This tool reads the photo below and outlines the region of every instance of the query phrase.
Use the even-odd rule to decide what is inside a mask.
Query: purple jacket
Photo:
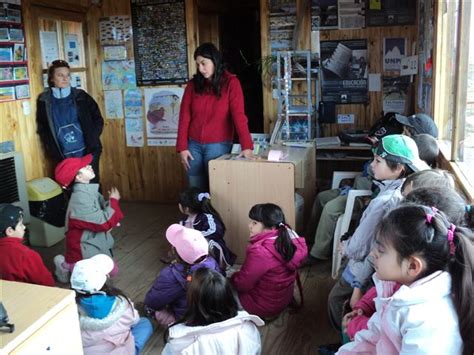
[[[294,285],[297,275],[297,270],[307,255],[307,247],[304,238],[296,237],[292,239],[293,243],[296,247],[296,251],[291,261],[286,262],[278,252],[274,246],[278,231],[273,230],[268,232],[258,234],[251,238],[250,243],[246,251],[246,258],[240,271],[234,274],[231,279],[232,282],[238,292],[239,298],[243,307],[247,312],[263,317],[273,316],[279,314],[283,309],[287,307],[291,300],[293,295]]]
[[[186,295],[187,287],[187,276],[191,275],[196,269],[203,268],[207,268],[221,272],[217,262],[210,256],[201,262],[192,266],[188,274],[185,271],[184,265],[180,263],[174,263],[164,268],[155,281],[151,289],[147,292],[144,302],[146,306],[155,310],[160,310],[169,305],[169,310],[175,315],[176,319],[182,317],[187,309]]]

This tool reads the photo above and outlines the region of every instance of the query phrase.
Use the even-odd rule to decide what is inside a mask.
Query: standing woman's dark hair
[[[453,300],[458,316],[460,332],[464,345],[463,354],[472,354],[474,350],[474,339],[473,335],[474,323],[474,240],[473,233],[468,229],[449,223],[443,212],[421,205],[405,205],[392,211],[380,222],[377,240],[383,243],[387,242],[398,252],[399,262],[413,255],[419,255],[426,263],[426,269],[418,279],[425,277],[437,271],[447,271],[451,274],[452,283],[451,287]]]
[[[213,93],[218,97],[222,96],[221,95],[221,91],[222,83],[221,84],[222,75],[225,69],[222,59],[222,57],[219,51],[214,44],[210,43],[203,43],[195,50],[194,55],[194,60],[196,60],[198,56],[209,59],[213,62],[215,69],[214,73],[211,79],[211,85]],[[204,93],[206,88],[206,83],[207,79],[198,71],[193,78],[195,87],[195,91],[200,94]]]
[[[295,254],[296,248],[292,241],[289,231],[292,228],[286,223],[284,214],[280,207],[271,203],[267,203],[263,204],[258,204],[253,206],[249,212],[249,218],[263,224],[265,228],[271,229],[273,228],[278,230],[278,236],[275,242],[275,247],[286,262],[290,261]]]

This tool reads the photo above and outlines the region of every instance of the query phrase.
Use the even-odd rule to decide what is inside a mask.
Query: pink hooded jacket
[[[293,296],[294,285],[297,275],[297,270],[307,255],[307,247],[304,238],[300,238],[293,232],[293,243],[296,247],[295,253],[292,259],[288,263],[283,259],[274,246],[278,231],[274,230],[258,234],[252,237],[246,251],[246,258],[240,271],[236,273],[232,276],[231,280],[238,293],[239,298],[243,307],[247,312],[263,317],[275,316],[288,306]]]

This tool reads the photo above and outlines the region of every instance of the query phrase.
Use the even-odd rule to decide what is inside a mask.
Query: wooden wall
[[[413,43],[416,39],[417,33],[417,25],[398,27],[391,26],[381,27],[371,27],[355,30],[325,30],[320,32],[320,40],[338,40],[367,39],[368,44],[369,68],[369,73],[383,73],[383,39],[387,37],[402,37],[407,38],[407,53],[411,53]],[[326,136],[337,135],[340,130],[350,128],[368,128],[379,119],[382,111],[382,92],[369,92],[369,104],[336,105],[336,113],[355,113],[355,125],[324,124],[324,131]],[[295,32],[297,46],[297,50],[311,50],[310,35],[310,0],[296,0],[297,6],[298,21]],[[277,108],[277,100],[272,99],[270,79],[265,76],[264,91],[264,118],[266,131],[272,128],[276,118]],[[269,32],[268,13],[268,0],[260,0],[261,18],[262,56],[270,54],[270,45],[268,41]],[[385,73],[388,77],[391,73]]]
[[[31,98],[31,112],[28,116],[23,113],[22,101],[0,103],[0,114],[1,120],[0,141],[14,140],[17,150],[23,152],[27,179],[52,175],[53,166],[45,157],[37,136],[35,119],[36,107],[35,100],[42,90],[41,59],[38,53],[39,37],[35,23],[36,14],[43,8],[61,9],[84,15],[87,20],[86,33],[88,72],[88,91],[97,101],[103,112],[104,107],[101,74],[102,53],[98,35],[100,16],[130,15],[130,4],[128,0],[102,0],[99,5],[92,5],[90,0],[23,0],[24,21],[29,61]],[[102,140],[104,148],[101,164],[101,179],[104,191],[113,186],[117,186],[125,199],[164,202],[175,202],[177,194],[185,187],[185,176],[174,147],[126,147],[125,142],[124,120],[106,120]],[[400,27],[377,27],[359,30],[337,31],[325,31],[321,33],[321,40],[367,38],[369,45],[369,71],[374,74],[382,71],[382,58],[383,38],[393,36],[408,37],[409,52],[416,33],[416,26]],[[214,40],[216,22],[212,24],[206,23],[198,24],[198,0],[186,0],[186,23],[188,35],[188,44],[189,72],[191,76],[196,71],[192,55],[199,41],[200,32],[209,39]],[[356,113],[356,127],[367,128],[378,118],[382,107],[381,93],[370,93],[370,105],[338,105],[338,112]],[[298,13],[302,14],[298,22],[297,49],[310,49],[310,26],[309,0],[298,0]],[[276,101],[271,98],[270,86],[267,82],[264,86],[264,130],[269,132],[276,116]],[[260,0],[261,24],[262,56],[269,54],[268,33],[268,0]],[[330,125],[327,133],[334,134],[346,126]],[[213,1],[199,0],[199,6],[205,8],[207,3],[217,3]],[[133,52],[129,51],[132,59]]]

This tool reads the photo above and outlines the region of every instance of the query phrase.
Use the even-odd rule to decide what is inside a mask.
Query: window
[[[456,170],[465,176],[460,176],[463,181],[471,185],[466,188],[474,189],[474,128],[474,21],[470,20],[474,14],[474,8],[469,1],[442,0],[437,2],[436,33],[436,46],[434,112],[435,120],[439,128],[443,152],[448,159],[455,163]]]

